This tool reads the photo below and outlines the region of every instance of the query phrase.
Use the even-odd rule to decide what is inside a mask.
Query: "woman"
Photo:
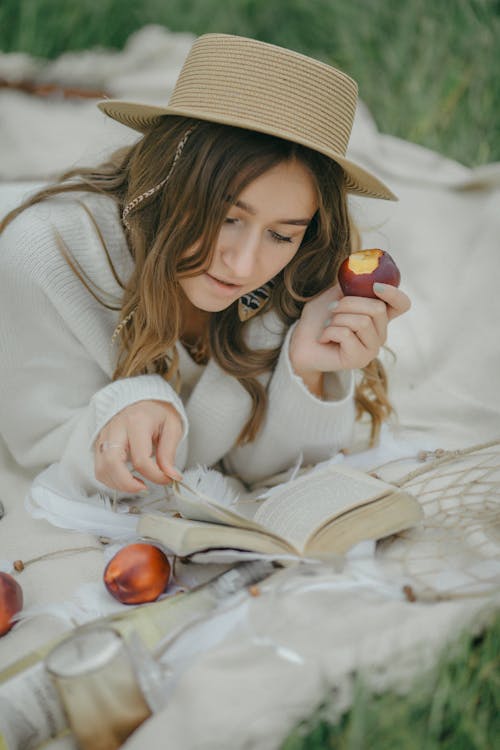
[[[394,196],[382,182],[345,158],[356,102],[356,84],[331,66],[269,44],[227,35],[209,34],[198,39],[191,49],[167,108],[109,101],[99,104],[104,113],[144,134],[137,142],[97,169],[74,170],[5,218],[0,239],[2,374],[0,431],[19,464],[37,469],[56,463],[86,492],[112,488],[121,495],[135,495],[150,484],[167,485],[185,466],[218,464],[250,484],[302,461],[317,462],[349,446],[356,412],[369,411],[374,436],[390,408],[377,353],[385,341],[388,321],[409,309],[408,296],[396,288],[376,284],[377,300],[343,296],[335,280],[340,262],[353,250],[355,234],[347,211],[347,192],[393,200]]]

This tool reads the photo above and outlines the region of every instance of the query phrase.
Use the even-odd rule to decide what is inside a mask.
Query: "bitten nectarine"
[[[136,604],[154,601],[164,592],[169,581],[170,575],[170,564],[164,552],[154,545],[146,543],[135,543],[127,545],[117,552],[107,565],[104,571],[103,578],[106,588],[113,597],[124,604]]]
[[[356,296],[376,298],[373,289],[373,283],[378,282],[398,287],[400,282],[400,272],[392,257],[385,251],[378,249],[365,249],[353,253],[344,260],[339,269],[338,280],[342,290],[346,296]]]
[[[13,577],[9,574],[4,572],[0,572],[0,637],[6,634],[14,626],[13,616],[20,612],[23,606],[23,593],[21,587]]]

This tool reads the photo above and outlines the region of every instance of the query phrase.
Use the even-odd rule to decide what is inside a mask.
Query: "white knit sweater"
[[[93,443],[104,425],[124,407],[147,398],[173,403],[184,422],[184,435],[175,459],[179,468],[201,464],[211,466],[223,458],[226,468],[250,484],[292,466],[302,454],[304,462],[322,461],[350,443],[354,422],[353,373],[328,375],[324,401],[313,396],[293,372],[288,355],[289,335],[273,313],[262,314],[248,323],[249,341],[258,347],[274,347],[283,339],[282,353],[273,374],[268,379],[269,404],[265,422],[254,443],[237,448],[234,443],[249,414],[250,398],[236,379],[224,373],[213,360],[200,369],[180,347],[181,376],[186,384],[180,397],[159,375],[145,375],[111,381],[117,352],[110,342],[119,314],[102,307],[78,279],[60,253],[57,237],[64,243],[81,268],[95,283],[97,295],[119,305],[120,288],[111,272],[102,244],[89,213],[95,220],[119,276],[126,280],[133,266],[114,203],[109,198],[83,193],[56,197],[27,210],[7,227],[0,239],[0,432],[18,464],[39,470],[56,462],[70,482],[89,494],[103,488],[94,477]]]

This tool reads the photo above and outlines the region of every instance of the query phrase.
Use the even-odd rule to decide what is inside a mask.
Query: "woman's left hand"
[[[407,311],[412,304],[406,294],[394,286],[383,284],[376,284],[374,290],[378,299],[343,295],[338,284],[319,295],[305,304],[299,321],[293,333],[290,348],[290,359],[295,372],[310,386],[323,373],[364,367],[375,358],[386,340],[388,322]]]

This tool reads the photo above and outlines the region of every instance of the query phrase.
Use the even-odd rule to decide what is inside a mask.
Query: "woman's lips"
[[[236,284],[223,281],[208,273],[205,273],[206,276],[209,282],[218,292],[231,296],[235,294],[239,294],[242,289],[243,289],[243,285]]]

